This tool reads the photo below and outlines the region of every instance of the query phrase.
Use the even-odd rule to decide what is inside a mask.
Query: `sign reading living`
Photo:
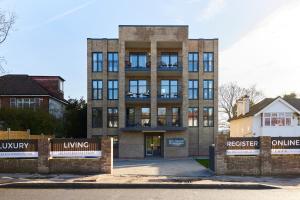
[[[98,139],[52,139],[51,142],[51,149],[50,156],[55,158],[56,157],[101,157],[101,146]]]
[[[272,148],[271,153],[274,154],[300,154],[300,137],[273,137],[271,138]]]
[[[226,155],[259,155],[260,151],[259,149],[260,147],[259,138],[248,138],[237,137],[233,138],[228,138],[226,145],[227,149],[226,151]]]
[[[38,156],[38,142],[37,140],[29,139],[22,139],[18,140],[0,140],[0,158],[37,158]]]

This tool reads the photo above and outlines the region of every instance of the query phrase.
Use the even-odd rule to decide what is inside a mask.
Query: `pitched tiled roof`
[[[236,116],[229,120],[230,121],[234,120],[248,117],[253,116],[257,113],[261,111],[263,109],[270,104],[279,97],[275,98],[266,98],[261,101],[258,103],[250,107],[249,112],[244,115]],[[300,111],[300,99],[296,98],[284,98],[285,101],[289,103],[289,104],[295,108]]]
[[[33,80],[30,76],[26,75],[5,75],[0,77],[0,95],[8,95],[6,96],[13,95],[48,95],[58,99],[62,101],[66,102],[66,100],[62,98],[40,85],[37,81]]]

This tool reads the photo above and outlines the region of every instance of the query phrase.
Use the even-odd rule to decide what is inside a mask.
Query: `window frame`
[[[203,71],[206,72],[214,72],[214,52],[203,52]],[[205,60],[205,54],[212,55],[212,60]],[[210,66],[209,64],[212,63],[211,69],[210,70]],[[206,63],[208,63],[208,67],[206,64]],[[208,56],[209,58],[211,57],[209,56]],[[208,68],[208,69],[206,68],[207,66]]]
[[[204,79],[203,82],[203,100],[213,100],[214,98],[214,80],[212,79]],[[208,87],[206,89],[205,84],[205,82],[208,82],[208,86],[210,85],[209,82],[212,82],[212,88]],[[207,91],[208,96],[206,99],[205,95],[205,91]],[[211,94],[210,92],[211,90]]]
[[[107,99],[110,100],[118,100],[119,98],[119,84],[118,80],[114,79],[116,80],[107,80]],[[110,88],[109,86],[109,82],[113,82],[112,83],[113,88]],[[112,98],[110,98],[110,91],[112,91]],[[117,97],[115,97],[115,91],[114,93],[115,89],[117,92],[117,96],[116,94]],[[115,81],[117,83],[116,85],[118,86],[115,88]]]
[[[160,82],[160,98],[167,99],[175,99],[180,98],[180,94],[179,90],[180,92],[179,85],[179,80],[175,79],[161,79]],[[162,86],[166,87],[168,88],[168,92],[165,92],[163,96],[162,88],[163,90]],[[174,87],[176,86],[176,93],[174,93],[172,88]],[[168,81],[168,84],[162,84],[163,81]],[[176,82],[176,85],[173,85],[172,86],[172,82]],[[176,96],[177,94],[177,98]]]
[[[199,53],[197,52],[189,52],[188,55],[188,71],[191,72],[198,72],[199,70]],[[191,62],[193,66],[193,70],[189,70],[192,68],[190,68],[190,64]],[[197,55],[196,65],[196,69],[195,66],[195,55]],[[190,59],[190,55],[192,55],[193,59],[191,61]]]
[[[102,107],[92,107],[92,128],[103,128],[103,111]],[[96,110],[100,111],[100,115],[99,116],[100,118],[99,123],[100,121],[99,125],[95,125],[95,120],[94,111]]]
[[[203,107],[203,127],[214,127],[214,107]],[[210,115],[210,110],[212,110],[212,115]],[[207,121],[207,124],[205,124],[205,121]],[[207,113],[207,116],[204,114]],[[209,123],[212,122],[212,124]]]
[[[119,126],[119,114],[118,107],[108,107],[107,110],[107,128],[118,128]],[[112,125],[111,127],[110,125],[110,121]],[[111,114],[110,111],[110,110],[112,110]],[[115,126],[113,125],[116,124]]]
[[[189,79],[188,82],[188,99],[191,100],[195,100],[199,99],[199,80],[195,79]],[[192,98],[190,98],[190,91],[192,91]],[[194,88],[195,84],[196,81],[197,83],[197,88]],[[194,87],[190,88],[190,82],[192,82],[192,86]],[[195,98],[195,91],[197,92],[197,96]]]
[[[135,68],[133,69],[137,68],[140,69],[138,68],[146,69],[147,67],[148,58],[147,57],[147,52],[130,52],[129,55],[130,68]],[[137,66],[133,67],[131,63],[131,57],[134,57],[132,56],[136,56],[137,60]],[[145,61],[145,66],[140,66],[140,58],[141,56],[145,56],[146,62]]]
[[[199,108],[197,107],[189,107],[188,110],[188,126],[191,127],[199,127]],[[192,123],[192,125],[190,125],[190,117],[191,117]],[[196,112],[196,117],[195,115]],[[191,116],[190,115],[191,112]]]
[[[103,98],[103,81],[99,79],[93,79],[92,82],[92,100],[102,100]],[[97,98],[95,98],[94,93],[95,90],[97,90],[97,94]],[[94,88],[94,82],[97,82],[97,88]],[[101,88],[99,87],[99,83],[101,83]],[[100,98],[98,98],[99,94],[100,95]],[[101,90],[100,93],[99,92],[99,90]]]
[[[107,55],[107,71],[110,72],[118,72],[119,70],[119,56],[118,52],[108,52]],[[112,60],[110,60],[110,55],[112,55]],[[109,65],[112,63],[112,66]]]
[[[92,52],[92,72],[102,72],[103,70],[103,52]],[[97,54],[97,59],[98,60],[94,61],[94,55]],[[95,62],[97,63],[97,67],[96,65],[97,70],[93,70],[95,69]],[[99,62],[99,55],[101,55],[101,59]],[[100,62],[100,67],[99,65]]]

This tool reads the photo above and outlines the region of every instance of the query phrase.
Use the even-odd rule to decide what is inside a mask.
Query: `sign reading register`
[[[228,138],[226,146],[227,147],[226,154],[227,155],[258,155],[260,152],[259,147],[260,143],[259,142],[259,138],[247,138],[235,137],[233,138]]]

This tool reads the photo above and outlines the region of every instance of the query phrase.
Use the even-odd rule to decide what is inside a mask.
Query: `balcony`
[[[126,75],[134,75],[132,76],[140,75],[144,75],[148,74],[151,75],[148,73],[150,70],[151,65],[150,61],[150,57],[145,55],[145,54],[134,54],[130,56],[125,58],[125,69]]]
[[[131,86],[126,92],[125,98],[126,102],[130,102],[135,103],[139,102],[140,103],[146,102],[150,102],[150,98],[151,94],[150,89],[150,85],[139,85],[138,87],[136,86]]]
[[[161,85],[158,87],[158,91],[157,96],[158,102],[168,102],[172,103],[181,102],[182,98],[181,93],[181,86],[179,85]]]
[[[157,118],[157,126],[160,127],[180,127],[182,126],[181,121],[179,114],[175,114],[173,115],[158,115]]]
[[[175,76],[181,75],[182,69],[182,57],[175,55],[172,54],[168,55],[163,55],[158,57],[157,70],[159,75],[164,75],[168,76],[173,75],[177,75]]]

